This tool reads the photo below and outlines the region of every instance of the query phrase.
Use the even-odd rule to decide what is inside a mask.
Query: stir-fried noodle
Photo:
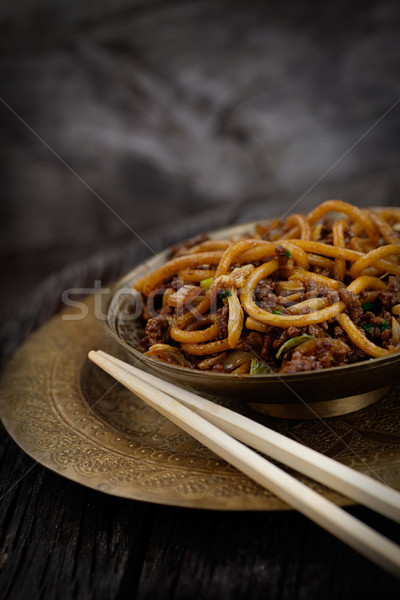
[[[293,372],[318,369],[352,363],[372,357],[383,357],[400,350],[400,237],[400,210],[392,209],[373,210],[361,209],[339,200],[331,200],[321,204],[307,215],[293,214],[281,221],[257,225],[252,233],[233,239],[211,239],[205,235],[175,248],[169,261],[134,284],[144,299],[143,317],[145,324],[143,346],[145,354],[172,363],[201,370],[241,373]]]

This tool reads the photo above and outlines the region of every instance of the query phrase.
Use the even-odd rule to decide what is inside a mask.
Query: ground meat
[[[345,364],[347,361],[347,355],[349,348],[348,344],[339,340],[335,340],[332,345],[331,352],[334,358],[334,362],[336,365]]]
[[[314,351],[320,359],[324,354],[331,350],[332,346],[332,341],[328,339],[325,337],[326,338],[321,338],[317,340],[315,346]]]
[[[268,280],[261,280],[255,288],[254,295],[256,300],[262,301],[270,295],[268,294],[274,294],[276,287],[276,281],[271,280],[267,281]]]
[[[305,295],[305,299],[308,299],[317,297],[321,295],[326,295],[326,291],[325,287],[313,281],[311,281],[307,283],[307,291]]]
[[[181,287],[182,287],[183,283],[179,276],[174,276],[168,283],[168,287],[169,287],[176,291]]]
[[[167,307],[154,317],[150,318],[147,322],[145,329],[144,336],[142,340],[143,345],[147,346],[147,350],[151,346],[158,343],[165,343],[165,340],[169,325],[167,317],[173,313],[173,307]]]
[[[258,306],[265,310],[270,311],[274,308],[277,303],[277,298],[274,292],[276,288],[276,281],[261,281],[256,287],[254,293],[254,299]]]
[[[316,324],[312,324],[308,327],[308,331],[309,335],[311,335],[316,338],[325,336],[325,332]]]
[[[359,307],[361,306],[361,303],[357,295],[352,292],[345,287],[339,289],[339,296],[342,301],[350,308]]]
[[[348,351],[346,355],[346,363],[351,363],[356,362],[370,358],[370,356],[365,353],[359,348],[356,346],[351,346]]]
[[[369,322],[373,319],[376,318],[375,313],[374,313],[370,311],[366,311],[365,313],[364,311],[364,320],[365,322]]]
[[[325,217],[322,222],[322,225],[320,233],[320,237],[319,241],[328,244],[332,244],[332,230],[334,222],[335,222],[333,218],[329,217]]]
[[[286,266],[290,257],[290,253],[287,249],[280,245],[275,246],[275,253],[278,259],[279,265],[279,267],[283,267]]]
[[[278,336],[272,343],[272,348],[277,349],[290,338],[287,329],[283,329]]]
[[[364,312],[360,305],[359,307],[348,308],[348,313],[353,322],[358,325],[359,323],[363,321],[364,316]]]
[[[220,333],[219,334],[218,339],[223,339],[227,337],[228,333],[229,306],[227,302],[222,308],[218,309],[216,319]]]
[[[291,373],[301,371],[307,371],[328,368],[334,366],[340,366],[352,362],[366,358],[366,355],[356,347],[351,347],[346,343],[341,342],[336,339],[331,339],[324,337],[320,337],[307,353],[303,354],[295,348],[292,353],[288,352],[280,368],[280,373]]]
[[[295,337],[300,335],[300,328],[295,326],[289,326],[287,329],[287,333],[289,337],[290,338]]]
[[[318,362],[318,368],[327,368],[331,367],[333,363],[332,358],[328,353],[327,354],[323,354],[323,355],[319,357]]]
[[[388,281],[388,285],[386,290],[381,293],[380,298],[383,305],[384,306],[389,308],[396,305],[400,303],[400,277],[396,276],[390,276]]]
[[[360,301],[363,303],[374,303],[380,295],[380,291],[378,290],[373,290],[363,289],[359,294]]]
[[[371,323],[380,327],[385,320],[384,318],[380,316],[376,316],[376,315],[372,313],[373,315],[370,319],[370,321]]]
[[[347,247],[349,242],[354,236],[354,234],[351,228],[346,226],[343,231],[344,237],[345,246]]]
[[[253,351],[257,353],[261,352],[262,346],[263,348],[264,338],[263,334],[259,332],[252,331],[246,335],[242,336],[239,341],[237,347],[244,351],[249,352]]]
[[[292,373],[302,371],[306,371],[315,370],[318,368],[316,358],[312,356],[306,356],[304,357],[295,358],[289,361],[284,361],[280,370],[280,373]]]
[[[265,333],[264,336],[263,344],[260,352],[260,356],[262,360],[267,361],[271,358],[270,356],[270,352],[272,341],[272,335],[269,333]]]
[[[338,291],[333,291],[331,290],[327,292],[326,297],[330,304],[332,304],[339,301],[339,295]]]

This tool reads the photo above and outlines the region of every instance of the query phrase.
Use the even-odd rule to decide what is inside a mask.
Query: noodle
[[[350,273],[353,277],[357,277],[362,271],[370,266],[375,265],[382,257],[392,256],[396,254],[400,254],[400,245],[392,245],[385,246],[372,250],[362,257],[357,260],[350,269]]]
[[[181,269],[190,267],[195,268],[203,264],[211,265],[212,264],[219,264],[222,254],[223,253],[216,251],[212,252],[195,254],[174,259],[154,272],[135,283],[135,289],[143,292],[146,296],[168,276],[179,272]]]
[[[345,248],[345,241],[344,232],[347,224],[343,221],[336,221],[332,229],[333,243],[335,247]],[[346,262],[344,258],[336,257],[334,263],[334,278],[339,281],[343,281],[345,274],[346,266]]]
[[[295,214],[267,225],[256,225],[254,235],[235,239],[208,239],[204,235],[196,242],[182,244],[165,264],[137,281],[134,286],[142,295],[147,307],[144,317],[145,329],[143,340],[144,350],[149,356],[191,368],[224,372],[251,373],[254,359],[268,371],[292,372],[344,365],[371,357],[383,357],[399,351],[400,283],[399,241],[400,211],[395,209],[372,210],[359,208],[340,200],[330,200],[319,205],[307,215]],[[157,309],[157,297],[162,299]]]
[[[304,215],[294,214],[288,217],[286,222],[288,226],[294,226],[299,228],[301,240],[302,239],[310,240],[311,236],[311,227],[310,223]]]

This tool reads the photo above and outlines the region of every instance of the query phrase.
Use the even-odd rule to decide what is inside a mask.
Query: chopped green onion
[[[273,309],[272,313],[278,315],[282,314],[282,311],[278,309]]]
[[[373,303],[369,302],[366,302],[361,304],[361,308],[362,308],[364,312],[370,311],[373,307]]]
[[[200,285],[203,289],[208,290],[210,287],[213,281],[213,277],[205,279],[201,281],[200,280]]]
[[[370,323],[365,324],[362,326],[364,330],[368,333],[371,333],[374,328],[380,328],[382,332],[388,329],[390,329],[390,324],[388,323],[384,320],[385,321],[382,321],[380,325],[378,325]]]
[[[252,356],[250,370],[250,374],[254,375],[255,374],[268,374],[273,372],[272,368],[268,365],[259,360]]]
[[[291,254],[289,250],[287,249],[285,249],[285,253],[286,257],[291,258],[292,255]]]
[[[222,299],[226,298],[232,295],[230,291],[228,290],[224,290],[219,294],[219,298]]]
[[[302,334],[302,335],[292,338],[288,340],[284,343],[282,345],[279,349],[276,355],[276,358],[278,358],[284,353],[293,348],[306,342],[314,339],[314,337],[307,334]]]

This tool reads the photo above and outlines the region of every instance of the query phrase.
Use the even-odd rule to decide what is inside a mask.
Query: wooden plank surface
[[[263,596],[270,598],[349,598],[358,593],[368,598],[398,598],[399,586],[395,579],[386,575],[327,534],[296,513],[215,513],[151,505],[109,497],[82,488],[36,466],[2,501],[2,567],[0,582],[3,598],[146,598],[255,598]],[[23,475],[30,462],[10,448],[1,456],[2,473],[10,473],[10,480]],[[351,509],[352,513],[368,520],[393,537],[393,526],[382,519],[371,519],[366,511]]]
[[[32,598],[71,598],[109,599],[131,597],[140,599],[167,598],[181,599],[190,598],[314,598],[345,599],[360,594],[367,599],[399,597],[400,583],[296,512],[230,513],[174,508],[116,498],[87,489],[46,470],[23,454],[2,428],[0,448],[0,495],[2,506],[0,514],[0,587],[2,599],[17,600]],[[65,272],[46,284],[42,297],[38,294],[28,311],[29,319],[15,321],[14,338],[20,339],[47,316],[56,302],[59,288],[67,284]],[[77,283],[90,276],[112,278],[127,258],[127,252],[80,265],[70,274]],[[351,507],[349,511],[392,539],[400,541],[400,526],[361,507]]]

